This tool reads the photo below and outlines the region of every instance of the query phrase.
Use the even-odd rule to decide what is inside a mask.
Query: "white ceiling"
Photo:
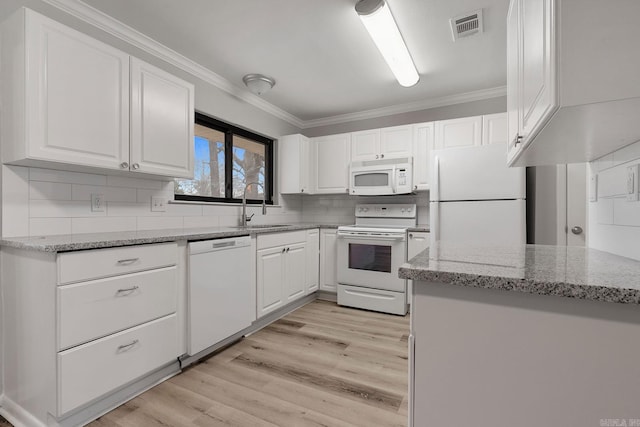
[[[261,73],[274,77],[277,82],[273,90],[262,96],[265,100],[304,121],[310,121],[364,111],[408,104],[421,105],[427,100],[501,87],[506,84],[506,16],[509,0],[387,0],[390,6],[420,74],[420,82],[412,88],[404,88],[398,84],[354,11],[355,0],[82,0],[87,4],[109,15],[220,75],[235,85],[242,86],[242,75],[249,73]],[[453,43],[448,18],[480,8],[484,11],[484,34]]]

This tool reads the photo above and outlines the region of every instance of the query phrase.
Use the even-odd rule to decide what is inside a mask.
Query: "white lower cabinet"
[[[58,413],[63,414],[157,368],[176,358],[178,326],[175,313],[167,316],[101,339],[58,353],[58,380],[60,393],[58,401]]]
[[[337,293],[337,229],[322,229],[320,236],[320,285],[319,289],[326,292]]]
[[[429,247],[430,243],[430,232],[416,232],[412,231],[408,232],[407,247],[407,260],[410,260],[421,252]],[[408,280],[408,287],[407,291],[409,296],[409,304],[411,304],[412,297],[411,299],[413,284],[413,280]]]
[[[176,373],[179,369],[177,358],[184,353],[184,313],[179,302],[186,291],[183,276],[186,250],[175,242],[108,249],[99,249],[55,254],[2,247],[2,264],[4,343],[4,397],[43,425],[52,425],[52,418],[58,422],[85,410],[123,387],[174,364]]]
[[[319,286],[319,275],[320,253],[320,245],[319,241],[320,237],[320,229],[313,229],[311,230],[307,230],[307,239],[306,252],[307,256],[306,267],[306,294],[310,294],[318,290]]]
[[[287,232],[261,235],[257,236],[257,317],[263,316],[279,308],[288,303],[305,295],[307,282],[306,273],[307,256],[306,251],[306,242],[307,238],[306,231]]]

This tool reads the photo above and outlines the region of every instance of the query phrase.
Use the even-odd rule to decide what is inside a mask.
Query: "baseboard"
[[[289,304],[254,321],[251,326],[208,348],[192,356],[185,356],[180,358],[181,367],[183,368],[197,362],[202,359],[210,356],[247,336],[256,332],[299,308],[317,299],[317,292],[301,298]]]
[[[181,372],[178,361],[177,360],[139,379],[93,403],[63,418],[56,420],[61,427],[69,427],[73,426],[84,425],[96,419],[159,384]]]
[[[333,302],[337,302],[337,292],[319,291],[317,293],[317,298],[321,300],[329,301]]]
[[[21,406],[17,404],[3,394],[0,398],[0,415],[3,417],[15,427],[46,427],[46,424],[36,418],[27,411]]]

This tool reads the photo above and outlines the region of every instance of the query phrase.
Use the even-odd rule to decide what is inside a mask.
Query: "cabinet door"
[[[482,116],[475,116],[436,122],[436,139],[435,144],[437,149],[442,149],[466,146],[476,146],[481,145],[481,138]]]
[[[283,289],[283,285],[285,280],[284,259],[286,247],[276,247],[257,251],[257,313],[258,317],[268,313],[276,309],[284,304]]]
[[[405,126],[399,126],[380,129],[380,148],[382,157],[407,157],[412,155],[413,145],[413,139],[412,126],[409,125]]]
[[[429,232],[408,232],[408,240],[407,257],[409,260],[424,250],[429,247],[430,240],[430,236]]]
[[[315,169],[315,192],[321,194],[331,194],[348,193],[349,179],[348,175],[350,160],[350,134],[340,134],[315,138],[313,140]]]
[[[379,158],[380,154],[380,129],[372,129],[374,130],[369,130],[351,133],[351,161],[361,161]]]
[[[520,106],[519,104],[521,133],[525,144],[530,134],[537,132],[544,124],[546,120],[555,110],[557,106],[555,82],[555,59],[552,53],[552,26],[554,0],[520,0],[520,19],[521,57],[522,64],[519,76],[519,84],[522,90]]]
[[[507,17],[507,114],[508,118],[507,125],[508,157],[512,158],[521,146],[518,140],[518,136],[520,132],[519,104],[521,95],[520,90],[519,78],[521,62],[520,59],[520,37],[519,33],[520,19],[520,0],[511,0]]]
[[[320,290],[335,293],[337,292],[337,229],[321,229],[320,254]]]
[[[311,193],[309,186],[309,173],[310,169],[309,160],[309,139],[301,134],[282,136],[278,141],[278,151],[279,155],[278,168],[280,180],[279,183],[279,191],[283,194],[292,194]]]
[[[431,154],[434,144],[434,122],[418,124],[413,126],[414,137],[413,160],[413,182],[415,191],[429,190],[429,180],[431,168]]]
[[[194,168],[194,89],[193,85],[145,62],[131,58],[131,129],[130,166],[132,170],[146,173],[176,177],[193,178]]]
[[[508,117],[507,113],[499,113],[495,114],[482,116],[482,128],[483,130],[482,145],[486,145],[498,143],[502,143],[506,144],[508,141]]]
[[[319,229],[307,230],[306,252],[307,256],[306,265],[306,293],[309,294],[318,290],[319,286],[319,242]]]
[[[10,141],[19,144],[27,143],[23,157],[34,159],[114,169],[119,169],[122,162],[129,161],[129,55],[76,31],[29,10],[25,10],[26,34],[25,45],[27,66],[25,80],[27,122],[26,141]],[[20,148],[16,153],[23,152]]]
[[[307,281],[306,272],[306,265],[307,259],[305,242],[287,246],[285,254],[285,284],[284,288],[285,298],[285,303],[290,302],[306,294],[306,285]]]

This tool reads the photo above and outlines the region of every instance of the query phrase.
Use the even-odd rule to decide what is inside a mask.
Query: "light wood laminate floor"
[[[246,427],[262,426],[393,427],[407,426],[407,389],[409,316],[402,317],[340,307],[330,302],[314,301],[230,347],[157,386],[100,418],[90,425],[94,427],[166,426],[231,426]]]

